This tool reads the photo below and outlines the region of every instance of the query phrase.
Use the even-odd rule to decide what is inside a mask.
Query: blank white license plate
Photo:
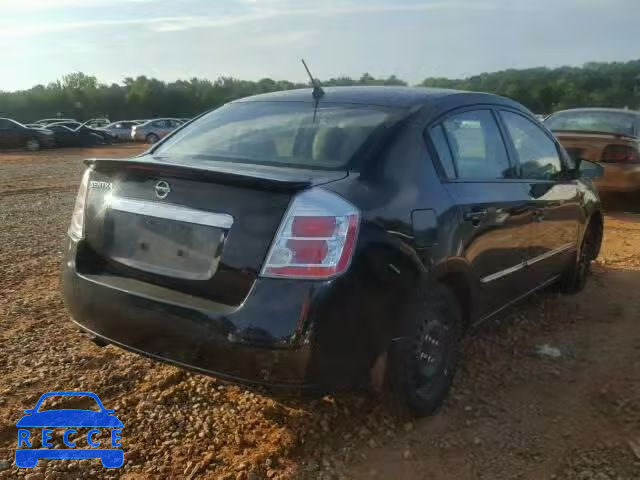
[[[109,214],[109,223],[107,245],[107,254],[114,260],[134,268],[166,276],[195,280],[206,280],[213,276],[217,263],[216,256],[223,233],[219,228],[136,214],[112,210]]]

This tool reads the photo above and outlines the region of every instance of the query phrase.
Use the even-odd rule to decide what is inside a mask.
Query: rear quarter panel
[[[335,348],[342,353],[344,361],[356,362],[354,374],[365,372],[393,341],[404,333],[403,318],[416,290],[425,286],[429,280],[455,267],[455,260],[449,257],[453,232],[451,225],[457,218],[457,213],[451,200],[442,187],[425,146],[421,116],[417,115],[407,120],[375,157],[370,159],[360,174],[351,174],[347,179],[323,186],[348,199],[361,210],[362,218],[357,247],[351,266],[347,274],[334,281],[342,288],[331,289],[329,295],[340,297],[323,305],[339,305],[338,311],[310,312],[319,346],[329,345],[339,364],[341,355],[335,356]],[[417,247],[412,219],[414,213],[423,209],[434,213],[427,218],[434,218],[437,234],[432,241]],[[311,357],[322,358],[319,354]]]

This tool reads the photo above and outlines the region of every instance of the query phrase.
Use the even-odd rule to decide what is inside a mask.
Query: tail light
[[[85,207],[88,188],[88,182],[91,170],[89,167],[84,173],[81,181],[76,199],[68,232],[68,234],[73,240],[77,241],[84,238],[84,225]]]
[[[325,279],[337,276],[348,269],[354,251],[360,220],[360,214],[357,208],[336,194],[320,189],[312,189],[297,195],[293,200],[281,224],[270,249],[261,272],[262,277],[276,277],[318,279]]]
[[[638,148],[632,146],[620,145],[608,145],[603,152],[601,160],[604,163],[640,163],[640,153],[638,152]]]

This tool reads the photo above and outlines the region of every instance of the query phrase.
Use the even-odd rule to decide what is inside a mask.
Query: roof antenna
[[[319,81],[313,77],[304,59],[300,59],[310,79],[313,86],[312,96],[317,102],[325,93],[321,86]]]
[[[317,110],[319,101],[324,95],[325,93],[321,86],[319,81],[313,77],[304,59],[300,59],[310,79],[313,86],[312,95],[315,101],[314,108],[313,123],[315,123]]]

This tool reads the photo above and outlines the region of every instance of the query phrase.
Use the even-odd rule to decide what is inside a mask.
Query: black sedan
[[[26,126],[14,120],[6,118],[0,118],[0,149],[5,148],[24,148],[30,151],[35,151],[45,147],[50,147],[54,145],[54,134],[50,130],[43,128],[34,128]]]
[[[100,135],[91,131],[91,129],[80,127],[79,129],[75,130],[63,125],[53,124],[46,127],[52,131],[55,137],[55,144],[61,147],[85,147],[110,144]]]
[[[113,143],[114,139],[112,135],[104,130],[103,129],[90,127],[87,123],[82,123],[75,121],[66,121],[64,122],[58,122],[50,124],[46,127],[48,128],[56,126],[64,126],[76,132],[85,134],[92,133],[99,136],[103,139],[104,144],[109,144]]]
[[[601,174],[601,167],[588,161],[573,162],[549,130],[520,104],[495,95],[434,89],[382,87],[340,87],[272,93],[234,101],[189,123],[140,156],[125,160],[101,159],[89,161],[73,212],[63,264],[63,293],[73,320],[98,339],[152,357],[237,382],[328,390],[357,387],[382,377],[393,401],[419,416],[433,412],[445,398],[456,369],[459,337],[469,326],[491,316],[529,294],[551,284],[570,294],[584,288],[591,262],[599,253],[603,230],[602,206],[590,179]]]

